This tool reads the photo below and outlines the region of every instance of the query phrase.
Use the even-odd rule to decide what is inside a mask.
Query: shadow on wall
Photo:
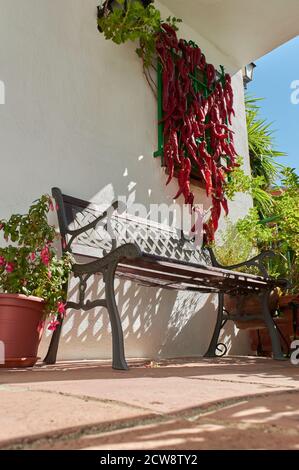
[[[122,320],[125,342],[126,357],[159,359],[160,358],[199,356],[203,355],[206,351],[210,342],[215,324],[218,300],[217,296],[190,292],[177,292],[157,288],[140,286],[130,281],[117,279],[115,283],[116,300]],[[97,308],[88,312],[69,310],[63,328],[58,356],[58,360],[97,359],[104,359],[111,358],[111,331],[108,313],[105,308]],[[151,217],[153,204],[161,204],[161,195],[153,194],[149,188],[145,197],[147,185],[138,184],[133,181],[127,181],[127,189],[126,194],[122,196],[126,200],[129,212],[132,205],[142,201],[146,209],[147,217]],[[233,327],[229,324],[224,331],[221,340],[227,344],[229,352],[240,354],[248,354],[248,340]],[[86,294],[86,300],[94,300],[104,297],[104,286],[101,275],[89,278]],[[88,200],[100,204],[111,204],[116,198],[113,184],[108,184]],[[75,302],[78,300],[78,283],[76,279],[72,278],[69,284],[68,300]],[[50,334],[47,330],[46,336],[43,340],[39,354],[44,358],[49,342]],[[128,176],[127,167],[122,173],[125,180]],[[161,171],[160,176],[162,186],[165,175]],[[156,170],[157,160],[150,159]],[[142,158],[138,157],[139,163],[145,163]],[[81,197],[77,190],[74,196]],[[166,198],[172,203],[172,196]],[[204,200],[205,206],[208,207],[208,201]],[[144,168],[143,172],[149,169]]]
[[[168,357],[195,356],[204,354],[212,334],[215,318],[215,297],[185,292],[171,292],[167,290],[140,286],[130,281],[116,279],[115,285],[116,298],[122,321],[127,357],[151,358],[155,359]],[[111,357],[111,329],[108,314],[105,308],[99,308],[86,312],[70,310],[64,323],[59,352],[59,359],[105,359]],[[94,276],[90,280],[86,298],[91,300],[104,296],[104,285],[100,276]],[[77,301],[78,285],[77,280],[72,279],[70,284],[69,299],[73,301]],[[47,331],[47,338],[42,343],[43,354],[51,336]]]
[[[167,290],[140,286],[133,282],[116,279],[116,298],[122,321],[125,341],[125,348],[127,357],[157,359],[161,358],[201,356],[206,352],[213,332],[216,318],[217,296],[196,293],[168,291]],[[87,312],[69,310],[63,328],[59,351],[58,360],[95,359],[111,359],[111,329],[108,314],[105,308],[98,308]],[[226,344],[230,353],[243,354],[248,353],[246,337],[231,324],[222,333],[220,340]],[[103,280],[98,276],[93,277],[88,289],[87,299],[93,300],[103,296],[104,292]],[[73,301],[77,300],[78,285],[76,280],[72,279],[68,298]],[[48,331],[42,343],[40,353],[42,357],[46,352],[51,335]]]

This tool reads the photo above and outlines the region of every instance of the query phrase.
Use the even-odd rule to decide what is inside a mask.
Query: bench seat
[[[123,210],[116,214],[119,209],[119,202],[114,203],[111,207],[104,211],[93,203],[65,195],[57,188],[53,188],[52,192],[57,204],[57,211],[63,251],[71,252],[76,258],[73,268],[73,275],[79,279],[79,302],[67,302],[67,307],[86,311],[98,306],[107,307],[112,330],[113,360],[113,367],[117,369],[127,369],[124,351],[123,331],[115,297],[114,282],[116,276],[130,280],[144,286],[178,290],[184,290],[218,295],[218,313],[214,332],[206,356],[213,357],[220,353],[218,340],[221,329],[227,320],[238,321],[248,321],[247,317],[241,314],[231,315],[224,308],[224,295],[246,295],[254,292],[260,297],[261,307],[261,315],[249,319],[263,319],[271,337],[274,359],[283,359],[278,333],[269,308],[269,295],[275,287],[285,287],[286,281],[282,279],[273,279],[269,277],[264,260],[274,254],[267,251],[243,263],[225,267],[220,264],[210,248],[194,246],[193,240],[187,238],[182,231],[144,219],[134,217]],[[102,273],[105,286],[105,297],[91,301],[85,299],[88,280],[92,275]],[[45,363],[55,364],[63,318],[61,323],[53,334]],[[245,268],[254,268],[255,274],[239,271]],[[226,346],[222,344],[222,353],[226,351]]]

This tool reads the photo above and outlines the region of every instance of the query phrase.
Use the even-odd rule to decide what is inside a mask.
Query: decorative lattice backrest
[[[75,255],[97,258],[101,258],[117,247],[126,243],[134,243],[138,245],[142,252],[159,256],[191,263],[211,265],[210,255],[207,251],[200,248],[195,248],[193,241],[187,239],[180,230],[142,218],[133,216],[124,211],[121,213],[115,209],[116,204],[104,213],[102,209],[95,204],[61,194],[60,190],[56,189],[52,191],[57,203],[59,223],[61,234],[64,240],[64,248],[71,251]]]

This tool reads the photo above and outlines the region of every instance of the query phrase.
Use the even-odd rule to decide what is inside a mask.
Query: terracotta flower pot
[[[294,338],[294,327],[293,320],[294,322],[292,303],[298,304],[298,309],[296,313],[297,317],[297,325],[296,336],[299,337],[299,295],[285,295],[279,298],[279,307],[282,313],[283,314],[274,320],[279,328],[282,335],[280,338],[282,348],[284,353],[288,353],[291,344]],[[272,352],[272,346],[269,334],[267,330],[264,329],[257,332],[253,331],[250,335],[251,339],[251,347],[254,352],[260,349],[260,353],[267,356],[271,356]]]
[[[38,348],[42,334],[39,326],[43,316],[44,302],[42,299],[35,297],[28,297],[18,294],[0,294],[0,352],[4,350],[5,363],[0,365],[0,367],[32,367],[38,359],[37,354]]]
[[[243,296],[239,295],[235,296],[227,295],[224,296],[224,308],[228,311],[230,315],[237,315],[239,309],[240,315],[253,316],[257,316],[261,315],[261,302],[259,296],[256,294],[249,294]],[[245,322],[236,321],[236,326],[240,329],[250,329],[265,328],[265,323],[261,320],[249,320]],[[279,293],[277,289],[274,289],[270,295],[269,302],[269,306],[271,313],[275,312],[278,306],[279,298]]]
[[[292,302],[297,303],[299,304],[299,294],[290,294],[288,295],[283,295],[279,300],[279,305],[280,309],[284,310],[285,309],[291,309],[291,304]]]

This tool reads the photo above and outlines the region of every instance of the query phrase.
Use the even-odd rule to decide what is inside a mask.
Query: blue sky
[[[262,116],[273,123],[273,127],[276,131],[275,138],[277,150],[283,151],[287,153],[288,157],[281,157],[280,161],[294,168],[299,172],[299,103],[295,105],[291,103],[291,95],[293,91],[291,88],[291,83],[296,80],[298,81],[297,88],[299,85],[299,36],[263,57],[255,62],[257,66],[254,72],[254,81],[248,85],[248,94],[255,97],[266,98],[260,104],[262,108]]]

